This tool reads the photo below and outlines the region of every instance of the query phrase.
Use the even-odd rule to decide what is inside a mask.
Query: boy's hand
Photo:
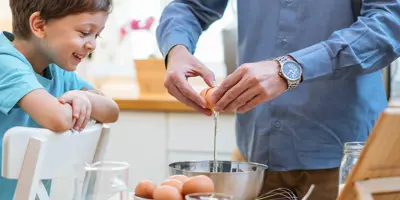
[[[86,126],[91,116],[91,112],[92,108],[91,103],[85,91],[76,90],[72,90],[63,94],[59,99],[60,103],[64,104],[67,103],[71,105],[73,110],[73,117],[76,121],[73,128],[77,131],[82,131]]]
[[[81,90],[94,93],[100,95],[105,96],[104,93],[103,93],[99,90],[95,89],[89,90],[88,89],[86,86],[81,89]]]

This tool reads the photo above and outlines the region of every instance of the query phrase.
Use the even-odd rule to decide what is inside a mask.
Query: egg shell
[[[161,186],[164,185],[168,185],[174,187],[181,193],[183,184],[181,181],[174,179],[168,179],[166,180],[160,184]]]
[[[182,194],[174,187],[168,185],[164,185],[156,188],[153,194],[153,200],[183,200]]]
[[[136,185],[135,192],[135,196],[142,197],[140,198],[152,199],[153,197],[154,190],[158,187],[157,186],[156,184],[152,182],[147,180],[144,180],[140,182]]]
[[[182,189],[182,194],[185,195],[195,193],[203,193],[214,192],[214,190],[215,190],[213,181],[208,177],[204,175],[199,175],[190,178],[183,184]]]
[[[201,96],[205,99],[207,104],[206,105],[207,108],[212,109],[213,109],[214,106],[212,102],[211,97],[214,92],[216,88],[214,87],[212,88],[207,88],[203,89],[200,93],[200,97]]]
[[[179,181],[183,183],[187,181],[187,180],[190,178],[184,175],[173,175],[168,178],[169,179],[174,179]]]

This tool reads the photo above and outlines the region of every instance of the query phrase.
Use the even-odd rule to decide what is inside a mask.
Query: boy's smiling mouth
[[[86,56],[82,56],[76,53],[73,53],[74,56],[80,59],[82,59]]]
[[[79,64],[82,60],[82,59],[86,57],[87,56],[83,56],[76,53],[73,53],[73,57],[74,57],[77,64]]]

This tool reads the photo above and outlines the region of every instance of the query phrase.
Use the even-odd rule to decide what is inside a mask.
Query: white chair
[[[41,200],[50,200],[42,181],[43,179],[52,179],[69,176],[77,174],[77,166],[101,160],[105,152],[108,139],[108,135],[110,130],[109,126],[101,124],[93,124],[86,127],[82,132],[68,131],[61,133],[56,133],[47,129],[20,127],[15,127],[10,129],[5,133],[3,141],[2,176],[9,179],[17,179],[18,181],[14,196],[14,200],[33,200],[37,197]]]

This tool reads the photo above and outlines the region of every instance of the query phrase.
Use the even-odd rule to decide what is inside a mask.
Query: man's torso
[[[244,155],[252,161],[267,164],[271,170],[316,169],[339,167],[344,142],[366,140],[380,112],[387,106],[387,102],[380,71],[367,75],[350,77],[340,80],[329,80],[304,83],[294,90],[290,91],[271,101],[264,103],[246,114],[238,114],[236,126],[238,144]],[[238,64],[259,61],[287,54],[315,44],[327,39],[336,31],[350,26],[354,22],[351,0],[322,1],[318,0],[279,0],[270,1],[258,0],[250,2],[243,0],[238,0]]]

